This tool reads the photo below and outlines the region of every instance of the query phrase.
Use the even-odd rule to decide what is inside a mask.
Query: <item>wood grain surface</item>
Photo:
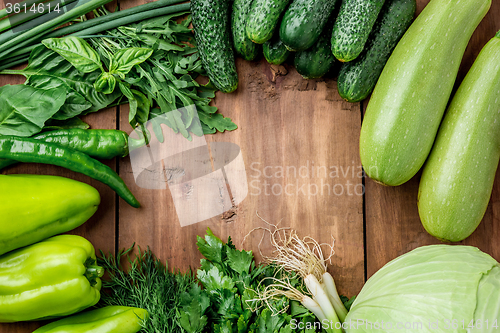
[[[30,173],[59,175],[86,182],[96,187],[101,194],[102,202],[98,211],[87,223],[72,232],[88,238],[96,248],[108,253],[127,247],[135,243],[144,249],[147,245],[172,268],[178,268],[184,271],[197,268],[201,257],[196,248],[196,235],[203,235],[208,227],[225,241],[230,235],[237,247],[253,250],[258,259],[272,251],[267,238],[261,241],[263,231],[254,229],[268,226],[264,221],[296,229],[300,236],[310,236],[321,242],[331,242],[335,238],[335,254],[329,269],[336,279],[340,293],[349,296],[357,294],[368,277],[390,260],[418,246],[439,243],[426,233],[419,220],[416,203],[419,175],[406,184],[395,188],[383,187],[362,176],[359,155],[359,135],[362,119],[362,112],[367,103],[348,104],[338,96],[335,78],[304,80],[290,65],[272,66],[262,59],[250,63],[238,58],[239,88],[234,94],[217,93],[215,104],[224,115],[231,118],[240,127],[235,131],[206,136],[207,143],[230,142],[239,145],[244,161],[249,190],[246,199],[226,213],[182,228],[169,189],[155,190],[141,188],[135,182],[129,158],[107,161],[108,165],[116,169],[143,206],[136,210],[120,199],[106,186],[87,177],[57,167],[29,164],[6,169],[3,173]],[[500,236],[498,222],[500,211],[500,184],[497,178],[490,204],[484,220],[476,232],[462,244],[475,245],[500,260],[500,244],[496,241]],[[500,3],[496,1],[472,38],[459,73],[457,84],[462,80],[482,47],[500,28]],[[116,128],[131,132],[128,122],[128,105],[88,115],[85,119],[94,128]],[[31,333],[40,323],[0,324],[0,333]],[[23,83],[22,77],[0,76],[0,85]],[[144,3],[144,0],[121,0],[119,8],[124,9]],[[429,0],[417,0],[419,13]]]

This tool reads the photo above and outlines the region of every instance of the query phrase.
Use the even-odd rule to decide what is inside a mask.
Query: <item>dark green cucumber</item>
[[[249,39],[258,44],[262,44],[269,40],[272,37],[276,27],[277,27],[282,14],[291,0],[253,0],[247,20],[246,32]]]
[[[313,46],[320,36],[334,9],[337,0],[294,0],[286,11],[281,22],[279,33],[280,38],[289,50],[294,51],[303,51]]]
[[[333,29],[331,44],[332,44],[332,51],[336,58],[342,62],[346,62],[351,61],[357,58],[363,50],[370,34],[384,3],[384,0],[343,0],[338,16]]]
[[[295,56],[294,63],[296,70],[300,74],[306,79],[310,79],[319,78],[329,72],[336,62],[336,60],[331,51],[331,43],[330,39],[331,33],[331,28],[325,30],[315,44],[310,48],[304,51],[297,52]]]
[[[257,56],[259,52],[259,45],[254,43],[247,37],[246,30],[246,24],[248,16],[249,11],[253,0],[234,0],[232,9],[231,19],[231,23],[233,39],[233,43],[236,53],[248,61],[254,60]]]
[[[412,22],[416,8],[416,0],[387,0],[372,31],[364,50],[358,58],[353,61],[345,63],[341,67],[338,78],[338,90],[341,97],[350,102],[358,102],[365,99],[373,90],[379,77],[393,50]]]
[[[238,81],[231,39],[229,16],[229,12],[230,0],[192,0],[191,5],[192,19],[197,45],[203,65],[212,83],[222,92],[229,93],[237,89]]]
[[[263,52],[266,59],[270,64],[279,65],[286,61],[286,60],[290,54],[290,52],[285,46],[279,37],[277,32],[273,37],[273,38],[266,42],[263,46]]]

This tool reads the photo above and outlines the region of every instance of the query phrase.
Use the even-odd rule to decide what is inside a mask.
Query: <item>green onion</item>
[[[22,24],[28,21],[32,27],[37,25],[31,21],[40,16],[49,14],[54,15],[50,13],[46,13],[42,10],[43,11],[34,10],[36,11],[31,11],[28,4],[26,2],[26,7],[27,11],[23,11],[8,18],[0,21],[0,32],[6,31]],[[59,10],[63,10],[63,7],[77,0],[68,0],[64,1],[58,0],[52,0],[43,4],[45,10],[46,6],[52,10],[59,3]],[[24,31],[21,26],[18,31]],[[21,6],[24,8],[24,5]]]
[[[3,60],[9,59],[13,57],[23,55],[27,58],[32,49],[39,45],[40,41],[45,38],[53,38],[65,35],[78,36],[83,36],[96,34],[101,32],[146,19],[174,13],[187,12],[191,5],[187,3],[176,5],[171,5],[185,0],[160,0],[154,2],[124,10],[115,12],[110,14],[58,29],[48,34],[43,36],[37,40],[37,44],[26,46],[8,54]],[[1,64],[0,68],[8,68]],[[170,4],[171,6],[165,7]]]
[[[17,36],[0,45],[0,59],[14,51],[31,43],[41,37],[45,35],[53,29],[85,14],[111,1],[109,0],[92,0],[87,3],[72,9],[72,10],[57,17]]]

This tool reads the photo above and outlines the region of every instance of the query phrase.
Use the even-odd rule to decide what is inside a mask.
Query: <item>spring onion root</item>
[[[278,295],[287,297],[290,299],[299,301],[322,321],[326,319],[329,323],[327,332],[342,333],[341,326],[347,315],[347,310],[340,299],[332,276],[327,271],[327,264],[331,259],[334,253],[333,244],[321,244],[309,237],[299,238],[294,230],[273,226],[274,230],[261,228],[269,233],[274,250],[271,257],[262,256],[268,264],[273,264],[286,271],[295,273],[303,279],[306,291],[300,291],[295,288],[287,281],[282,281],[273,276],[273,283],[266,287],[258,296],[258,300],[263,301],[270,308],[270,303],[266,301]],[[322,247],[329,246],[330,252],[329,257],[324,256]]]

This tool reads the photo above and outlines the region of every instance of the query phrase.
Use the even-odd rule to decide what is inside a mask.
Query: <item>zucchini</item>
[[[289,50],[294,51],[303,51],[313,46],[320,36],[331,15],[337,0],[294,0],[286,11],[281,22],[279,32],[280,38]]]
[[[373,90],[380,75],[392,52],[401,38],[409,27],[413,19],[416,9],[416,0],[387,0],[375,24],[364,50],[358,58],[351,62],[343,63],[338,76],[338,90],[341,97],[350,102],[358,102],[365,99]]]
[[[343,0],[340,11],[334,26],[332,34],[332,52],[339,61],[344,62],[348,62],[357,58],[362,52],[383,5],[385,0]]]
[[[465,49],[472,34],[490,7],[492,0],[431,0],[411,26],[396,47],[382,73],[368,104],[361,130],[360,141],[360,153],[361,161],[368,176],[377,181],[390,186],[401,185],[413,177],[423,165],[431,149],[452,90]]]
[[[283,12],[290,1],[291,0],[253,0],[247,20],[246,33],[247,31],[247,37],[255,43],[262,44],[271,39]]]
[[[232,8],[231,21],[232,32],[234,49],[241,57],[248,61],[254,60],[257,56],[259,52],[259,48],[258,44],[253,43],[246,35],[246,23],[252,0],[234,0]]]
[[[272,39],[263,44],[263,50],[264,56],[269,64],[279,65],[286,61],[291,52],[285,47],[278,34],[275,34]]]
[[[325,30],[315,44],[310,48],[304,51],[297,52],[295,56],[294,63],[296,70],[300,74],[306,79],[320,78],[330,71],[336,62],[335,58],[331,52],[331,42],[330,38],[331,34],[331,26]]]
[[[440,239],[455,242],[465,239],[475,230],[481,221],[487,208],[500,158],[500,32],[490,41],[489,41],[480,53],[455,95],[449,107],[439,130],[436,141],[429,158],[424,167],[418,194],[419,199],[418,204],[419,214],[424,227],[432,235]]]
[[[192,23],[194,30],[195,38],[203,65],[213,85],[223,92],[229,93],[237,89],[238,79],[231,39],[229,16],[229,8],[230,2],[227,0],[191,0]]]

